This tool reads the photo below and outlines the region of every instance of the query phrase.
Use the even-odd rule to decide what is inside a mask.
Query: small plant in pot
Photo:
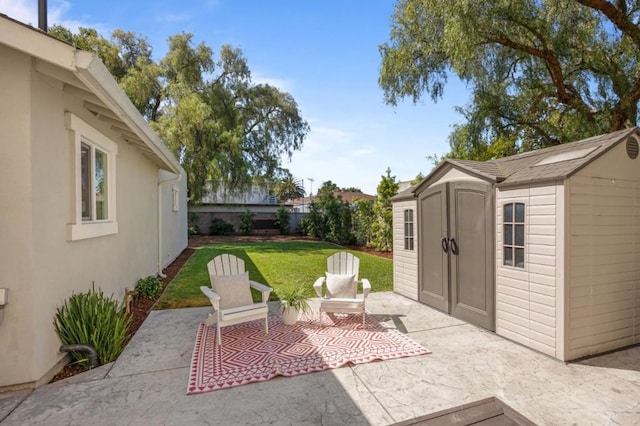
[[[306,313],[310,311],[310,306],[302,288],[298,286],[288,286],[278,292],[281,303],[280,309],[282,316],[282,320],[285,325],[292,325],[296,323],[300,313]]]

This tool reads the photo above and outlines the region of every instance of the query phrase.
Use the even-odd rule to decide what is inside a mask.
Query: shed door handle
[[[459,253],[458,246],[454,238],[450,238],[449,243],[450,243],[451,251],[454,255],[458,255]]]
[[[441,245],[444,252],[447,253],[448,253],[449,249],[449,245],[447,237],[442,237],[441,241]]]

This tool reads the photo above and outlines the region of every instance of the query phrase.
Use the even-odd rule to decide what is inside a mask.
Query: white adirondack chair
[[[330,256],[327,260],[327,270],[326,277],[321,277],[316,280],[314,284],[314,288],[320,300],[320,325],[322,325],[322,313],[327,312],[350,313],[361,313],[364,326],[366,320],[365,301],[371,289],[370,281],[364,278],[358,281],[359,267],[359,259],[348,252],[340,252]],[[358,284],[362,283],[362,292],[361,297],[357,294]],[[323,295],[323,283],[326,288]]]
[[[249,280],[244,261],[236,256],[228,254],[222,254],[211,260],[207,265],[212,288],[205,286],[200,287],[201,291],[208,297],[214,309],[214,313],[209,315],[206,323],[209,327],[215,321],[217,325],[217,337],[218,345],[222,344],[221,327],[264,318],[265,322],[265,333],[268,333],[268,309],[267,302],[272,289],[264,284]],[[252,302],[250,287],[262,292],[262,302]]]

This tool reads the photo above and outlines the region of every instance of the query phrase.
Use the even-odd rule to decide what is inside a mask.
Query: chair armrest
[[[319,277],[315,282],[313,285],[314,288],[318,297],[322,298],[322,285],[325,279],[325,277]]]
[[[253,281],[250,281],[250,287],[254,288],[262,293],[262,302],[265,303],[268,301],[269,296],[272,291],[272,288],[261,283]]]
[[[363,291],[363,297],[365,300],[367,296],[371,290],[371,285],[368,279],[363,278],[361,281],[362,281]]]
[[[200,286],[200,289],[205,296],[209,299],[212,305],[217,312],[219,311],[219,306],[220,296],[216,293],[210,288],[206,286]]]

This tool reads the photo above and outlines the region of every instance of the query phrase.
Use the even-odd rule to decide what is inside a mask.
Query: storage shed
[[[640,342],[640,163],[638,159],[640,132],[636,127],[579,141],[489,161],[446,160],[421,182],[394,197],[394,290],[402,294],[561,360],[570,360],[634,344]]]

